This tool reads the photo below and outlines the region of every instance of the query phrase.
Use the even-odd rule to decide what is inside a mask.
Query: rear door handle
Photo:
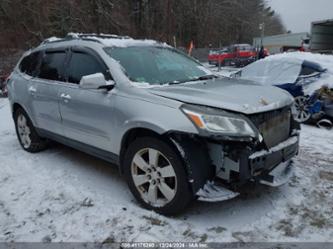
[[[37,91],[37,89],[35,87],[31,86],[30,86],[28,90],[31,95],[34,95]]]
[[[66,103],[70,102],[68,101],[71,100],[71,96],[67,94],[63,93],[60,95],[60,98],[64,100],[65,104]]]

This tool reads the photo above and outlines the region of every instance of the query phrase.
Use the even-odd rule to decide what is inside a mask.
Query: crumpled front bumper
[[[225,153],[223,158],[221,158],[219,162],[216,158],[213,164],[218,165],[222,160],[222,167],[217,167],[217,173],[216,177],[236,186],[242,185],[249,181],[259,181],[263,179],[267,182],[271,182],[272,185],[276,185],[272,177],[268,177],[269,173],[282,164],[289,162],[294,157],[298,154],[299,148],[299,132],[294,132],[288,139],[269,149],[258,151],[254,151],[248,147],[229,147],[229,152]],[[212,157],[218,155],[218,153],[211,153]],[[283,175],[279,176],[283,178]]]
[[[216,202],[225,201],[237,197],[240,193],[227,188],[227,187],[216,183],[208,181],[196,194],[199,201],[208,202]],[[271,187],[278,187],[285,184],[289,182],[289,181],[294,175],[294,168],[292,160],[281,163],[270,172],[263,176],[261,176],[256,179],[260,184],[267,185]]]
[[[290,138],[274,147],[270,148],[267,152],[267,150],[256,152],[249,156],[249,164],[251,171],[251,175],[254,177],[265,175],[272,171],[283,163],[290,161],[293,157],[297,155],[299,150],[299,134],[290,137]]]
[[[236,165],[231,171],[239,170],[239,176],[238,183],[245,183],[249,181],[253,181],[273,187],[277,187],[287,183],[294,174],[294,167],[292,158],[298,154],[299,146],[299,135],[296,134],[285,141],[270,149],[256,152],[246,156],[246,152],[240,159],[238,167]],[[198,196],[198,200],[208,202],[213,202],[222,201],[234,198],[240,194],[229,189],[228,185],[221,185],[214,182],[208,182],[195,194]],[[216,177],[224,179],[218,176]]]
[[[259,183],[273,187],[277,187],[285,184],[289,182],[289,180],[293,177],[295,172],[294,169],[293,161],[291,159],[290,161],[284,162],[280,164],[267,174],[258,178]]]

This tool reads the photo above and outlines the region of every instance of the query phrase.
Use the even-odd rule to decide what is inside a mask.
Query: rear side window
[[[302,65],[302,69],[300,75],[301,76],[309,76],[314,74],[318,74],[327,71],[323,68],[322,68],[320,64],[313,62],[305,60]]]
[[[57,52],[59,51],[55,52],[46,52],[42,60],[39,74],[39,78],[58,81],[65,81],[64,70],[65,68],[64,64],[65,64],[66,57],[66,53],[65,51]]]
[[[252,47],[248,45],[241,45],[243,46],[239,46],[236,48],[240,51],[251,51],[252,49]]]
[[[40,54],[42,54],[39,52],[35,52],[29,55],[24,58],[23,59],[19,67],[21,72],[22,72],[31,76],[36,76],[38,63],[39,63]]]
[[[302,68],[300,75],[301,76],[307,76],[311,75],[315,73],[319,73],[318,71],[313,68],[309,67],[303,65]]]
[[[97,73],[101,73],[106,74],[106,70],[105,68],[96,58],[89,54],[81,52],[73,52],[71,58],[68,68],[68,81],[71,83],[79,84],[79,81],[80,83],[82,77],[85,76]]]

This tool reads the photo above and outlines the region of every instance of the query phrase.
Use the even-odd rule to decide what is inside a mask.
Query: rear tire
[[[161,214],[168,215],[177,214],[184,210],[194,198],[194,196],[190,188],[185,168],[179,154],[167,143],[160,139],[151,137],[143,137],[136,140],[130,145],[126,152],[124,162],[124,171],[128,185],[132,193],[140,204],[147,209],[156,211]]]
[[[29,152],[32,153],[36,153],[46,149],[47,147],[48,142],[46,139],[42,138],[37,134],[36,130],[27,114],[23,109],[19,108],[15,113],[14,115],[14,119],[16,131],[17,136],[21,146],[24,150]]]

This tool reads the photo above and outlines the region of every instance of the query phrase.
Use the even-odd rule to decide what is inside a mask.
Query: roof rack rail
[[[131,39],[131,37],[127,36],[123,36],[104,34],[95,34],[91,33],[84,34],[68,33],[64,38],[60,38],[52,37],[45,40],[41,43],[41,45],[45,45],[45,44],[61,42],[73,40],[82,40],[95,42],[102,43],[100,40],[93,38],[112,39]]]
[[[114,39],[131,39],[131,37],[127,36],[122,36],[110,34],[100,34],[88,33],[86,34],[79,34],[77,35],[81,38],[89,37],[91,38],[95,37],[97,38]]]

